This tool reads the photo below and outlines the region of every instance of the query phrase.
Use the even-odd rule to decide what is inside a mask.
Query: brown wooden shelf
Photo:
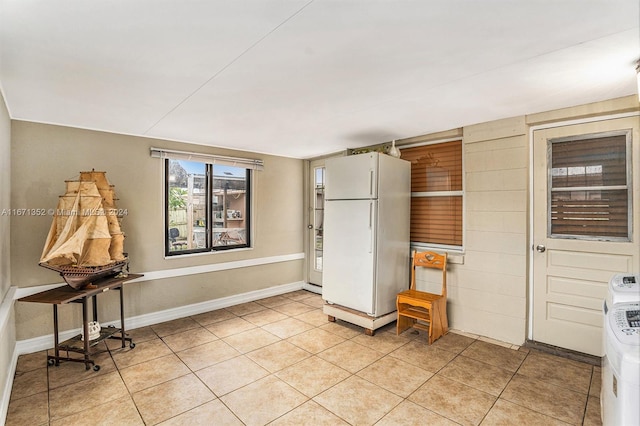
[[[401,305],[398,312],[400,316],[401,315],[419,320],[426,321],[430,321],[430,317],[429,313],[426,309],[414,306],[410,306],[404,307]]]
[[[75,336],[60,343],[59,346],[60,350],[77,352],[82,353],[84,352],[84,341],[82,338],[82,333]],[[89,340],[89,346],[90,348],[94,347],[106,339],[111,338],[117,333],[121,333],[121,328],[111,327],[101,327],[100,336],[95,339]],[[103,351],[91,352],[93,354]],[[117,337],[117,339],[121,340],[121,337]]]
[[[99,294],[112,288],[119,287],[124,283],[144,276],[141,274],[128,274],[127,276],[121,277],[112,277],[100,280],[94,283],[95,288],[74,289],[68,285],[66,285],[38,293],[18,299],[18,301],[25,302],[30,302],[54,304],[63,304],[73,302],[77,300]]]

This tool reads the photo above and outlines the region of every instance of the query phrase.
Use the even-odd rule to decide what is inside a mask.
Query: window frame
[[[632,129],[622,129],[609,131],[585,134],[549,139],[547,146],[547,225],[547,237],[554,239],[591,241],[612,242],[633,242],[633,182],[632,169],[633,165],[632,138]],[[552,234],[552,218],[551,216],[553,184],[552,167],[552,147],[554,143],[586,141],[589,140],[618,136],[625,136],[626,189],[627,191],[627,237],[619,237],[571,234]],[[589,186],[590,190],[622,189],[617,187],[601,186]],[[569,191],[573,187],[563,188],[559,191]]]
[[[412,143],[398,147],[401,151],[406,149],[427,146],[436,145],[453,142],[460,142],[461,145],[462,189],[454,191],[437,191],[411,192],[411,198],[418,197],[422,198],[433,197],[443,197],[460,196],[462,199],[462,232],[461,245],[457,245],[433,243],[427,243],[414,241],[410,241],[410,245],[412,249],[425,250],[434,249],[439,250],[443,250],[448,252],[463,253],[465,245],[466,195],[466,185],[464,143],[462,136],[452,138]]]
[[[246,211],[244,215],[245,221],[245,244],[219,245],[213,245],[213,234],[215,230],[214,224],[214,212],[212,207],[213,191],[213,183],[216,180],[213,171],[215,164],[195,159],[189,161],[200,163],[205,166],[205,215],[206,219],[205,234],[205,247],[174,251],[170,251],[169,220],[170,174],[170,161],[180,161],[182,159],[164,158],[163,170],[164,178],[164,252],[165,258],[173,258],[187,255],[207,253],[225,252],[231,250],[246,249],[252,247],[252,227],[253,217],[252,212],[253,170],[249,168],[245,168],[245,205]]]

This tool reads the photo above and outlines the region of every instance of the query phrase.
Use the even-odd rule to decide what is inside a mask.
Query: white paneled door
[[[533,234],[532,248],[533,290],[531,317],[531,340],[602,357],[603,300],[606,296],[608,282],[612,275],[619,272],[639,272],[639,204],[640,198],[639,135],[640,119],[636,116],[537,130],[533,133]]]

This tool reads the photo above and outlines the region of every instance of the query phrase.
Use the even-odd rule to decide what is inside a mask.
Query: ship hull
[[[96,281],[103,278],[116,275],[127,268],[127,261],[123,260],[109,265],[94,267],[82,267],[64,266],[50,265],[46,263],[39,263],[40,266],[56,271],[61,275],[66,283],[74,289],[79,290],[84,288]]]

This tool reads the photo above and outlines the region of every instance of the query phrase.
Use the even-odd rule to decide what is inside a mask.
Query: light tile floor
[[[451,425],[515,425],[600,425],[600,368],[533,350],[519,349],[486,339],[452,332],[428,346],[424,334],[408,331],[396,337],[395,322],[377,331],[373,337],[364,335],[362,329],[344,322],[329,323],[322,310],[321,296],[303,290],[130,331],[137,347],[121,349],[119,340],[101,343],[109,350],[97,356],[100,371],[85,370],[83,363],[62,363],[57,367],[46,367],[46,352],[19,356],[6,425],[252,425],[421,425],[428,424]]]

